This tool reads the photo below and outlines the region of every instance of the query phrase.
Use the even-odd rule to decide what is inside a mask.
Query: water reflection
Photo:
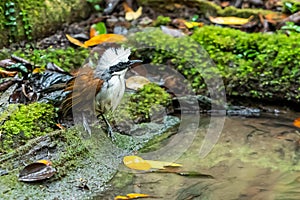
[[[147,173],[138,173],[135,171],[127,171],[121,170],[112,182],[114,186],[100,199],[113,199],[113,196],[122,195],[135,192],[149,194],[162,199],[176,199],[180,200],[187,199],[225,199],[250,199],[257,200],[261,199],[265,200],[282,199],[300,199],[300,173],[299,156],[300,134],[296,127],[292,126],[293,119],[299,117],[294,113],[288,113],[283,116],[265,115],[259,118],[251,118],[227,117],[222,134],[217,144],[211,152],[203,160],[199,155],[199,149],[206,133],[210,117],[202,117],[198,132],[191,146],[180,157],[176,162],[182,164],[185,171],[195,171],[213,175],[216,179],[205,179],[179,176],[175,174]],[[115,183],[119,183],[117,187]]]

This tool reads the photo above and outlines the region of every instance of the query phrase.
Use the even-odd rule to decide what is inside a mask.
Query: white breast
[[[127,70],[126,68],[125,70],[118,72],[114,74],[113,75],[110,80],[104,83],[101,90],[96,96],[96,103],[99,105],[96,107],[100,108],[100,112],[104,112],[104,113],[110,110],[114,111],[116,109],[120,102],[124,94],[125,90],[125,79],[124,77]]]

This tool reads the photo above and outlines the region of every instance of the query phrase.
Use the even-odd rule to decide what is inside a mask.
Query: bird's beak
[[[129,66],[134,65],[136,63],[142,63],[144,61],[140,60],[129,60]]]

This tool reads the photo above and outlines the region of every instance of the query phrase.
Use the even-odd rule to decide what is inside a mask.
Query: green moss
[[[157,17],[157,18],[153,23],[154,26],[166,25],[167,24],[171,22],[171,21],[170,17],[165,17],[160,15],[160,16]]]
[[[196,30],[192,37],[174,38],[168,35],[164,34],[159,30],[152,30],[145,33],[136,33],[134,37],[130,38],[129,43],[135,47],[143,46],[150,47],[143,50],[138,50],[135,55],[140,58],[146,60],[151,60],[152,63],[161,65],[166,63],[170,63],[190,81],[192,86],[197,93],[207,92],[205,83],[203,77],[207,80],[213,79],[214,75],[219,74],[223,77],[228,95],[270,99],[289,100],[295,102],[300,102],[298,90],[300,81],[300,44],[298,43],[300,35],[296,34],[289,37],[283,34],[268,34],[256,33],[250,34],[237,30],[212,26],[205,26]],[[210,61],[210,57],[215,62],[216,68]]]
[[[130,97],[130,101],[128,102],[128,106],[129,112],[135,119],[138,118],[142,118],[149,121],[151,113],[159,108],[159,106],[167,106],[170,102],[171,98],[169,94],[163,89],[157,85],[153,83],[149,83],[144,86],[144,87],[140,89],[134,94]]]
[[[8,151],[12,150],[12,149],[24,144],[30,139],[43,135],[53,130],[52,126],[56,123],[54,121],[55,115],[55,111],[53,106],[48,104],[42,103],[35,103],[27,105],[19,105],[16,109],[16,105],[10,105],[8,110],[1,115],[6,119],[0,129],[2,137],[1,140],[1,145],[0,152]]]
[[[81,136],[81,132],[84,130],[80,130],[77,126],[67,130],[62,133],[60,140],[64,140],[64,143],[58,142],[58,148],[62,148],[63,150],[60,154],[58,159],[52,163],[58,170],[58,173],[56,174],[56,178],[60,178],[68,174],[68,171],[78,168],[82,165],[84,159],[85,159],[89,156],[90,156],[89,152],[85,145]]]
[[[90,52],[86,49],[80,48],[75,49],[71,47],[69,47],[65,49],[56,49],[50,48],[43,50],[34,49],[34,50],[30,49],[20,50],[12,53],[31,62],[35,65],[43,67],[45,67],[47,63],[51,62],[62,68],[67,71],[71,71],[69,70],[81,67],[85,60],[88,56]]]
[[[242,96],[246,96],[262,98],[267,98],[276,96],[282,99],[295,100],[299,101],[298,92],[293,88],[297,88],[300,80],[300,73],[299,69],[300,57],[300,45],[297,41],[300,39],[300,35],[294,35],[289,37],[283,34],[274,34],[270,35],[258,33],[249,34],[240,31],[227,28],[221,28],[208,26],[201,29],[197,30],[192,37],[207,50],[213,60],[226,79],[227,91],[231,96],[234,91],[243,91]]]

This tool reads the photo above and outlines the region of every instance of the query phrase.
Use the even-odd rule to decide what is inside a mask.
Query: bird
[[[74,78],[68,81],[64,90],[69,93],[68,97],[63,101],[61,106],[65,115],[72,107],[73,116],[76,115],[82,123],[86,131],[91,135],[91,131],[90,124],[94,122],[96,115],[96,119],[101,116],[107,127],[108,136],[113,137],[113,130],[105,115],[107,112],[115,110],[119,104],[125,92],[125,74],[132,65],[143,62],[140,60],[128,60],[131,53],[130,49],[127,49],[123,47],[111,47],[106,49],[100,58],[96,63],[96,67],[91,67],[92,64],[88,63],[77,71],[74,75]]]

